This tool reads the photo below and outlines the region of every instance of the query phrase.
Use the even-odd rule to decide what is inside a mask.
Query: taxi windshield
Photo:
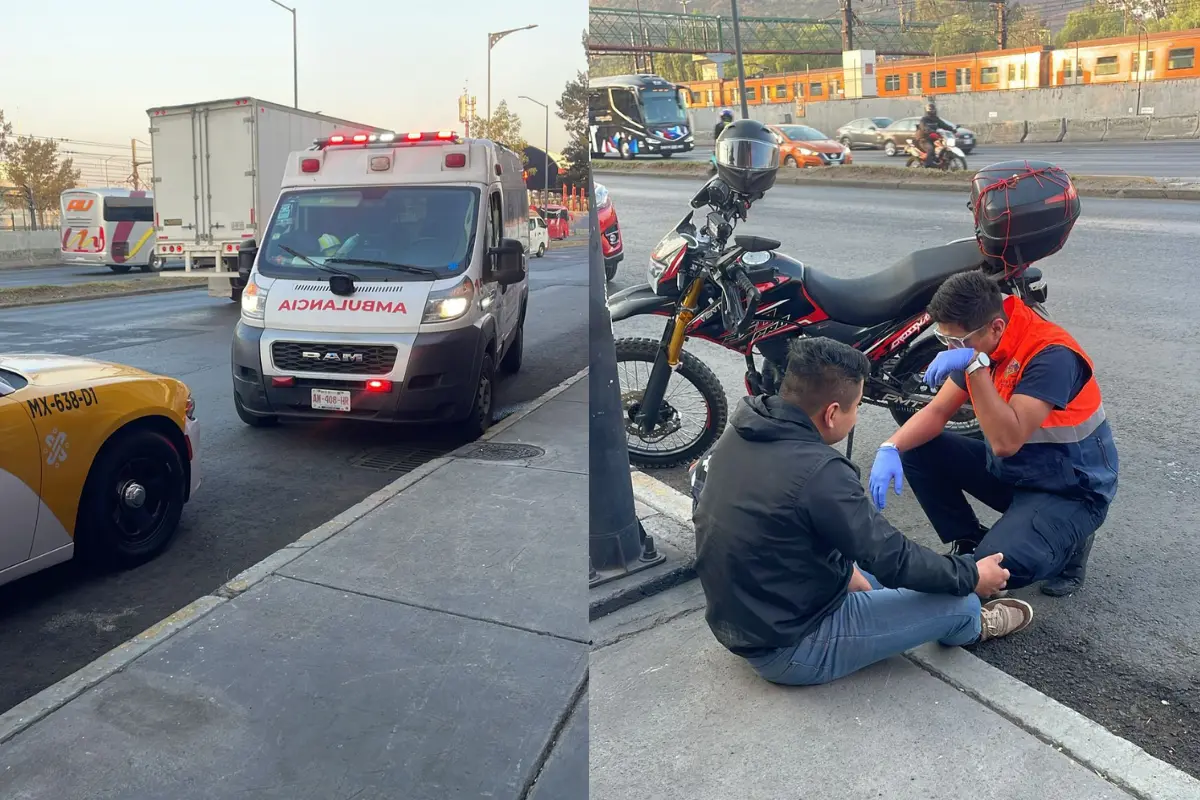
[[[266,276],[307,278],[327,275],[318,265],[326,265],[371,281],[435,280],[465,273],[474,246],[480,191],[473,187],[404,186],[344,188],[284,192],[265,235],[258,261],[258,270]]]

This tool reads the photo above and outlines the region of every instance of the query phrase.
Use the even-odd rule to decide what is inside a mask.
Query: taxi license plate
[[[311,392],[311,407],[315,410],[325,410],[347,412],[351,411],[350,396],[350,391],[321,389],[313,388]]]

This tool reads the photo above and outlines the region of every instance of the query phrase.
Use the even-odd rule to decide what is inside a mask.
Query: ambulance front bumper
[[[322,334],[318,342],[305,344],[315,336],[310,332],[284,332],[252,327],[238,322],[232,348],[233,388],[245,411],[253,415],[308,419],[338,418],[401,423],[451,422],[466,418],[472,410],[484,348],[483,332],[474,326],[452,331],[398,335],[384,347],[393,347],[397,354],[391,368],[371,352],[365,368],[338,365],[338,373],[320,372],[321,363],[297,367],[294,344],[303,344],[314,352],[357,353],[380,347],[352,334]],[[314,403],[326,405],[331,398],[344,400],[349,395],[349,411],[314,407]],[[389,383],[386,390],[373,390],[367,385],[371,380]]]

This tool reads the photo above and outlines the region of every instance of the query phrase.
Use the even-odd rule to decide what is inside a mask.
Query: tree
[[[567,82],[561,98],[557,102],[557,115],[563,122],[568,134],[569,141],[562,154],[564,158],[569,164],[565,172],[560,172],[560,178],[563,182],[578,186],[585,186],[590,176],[590,164],[591,146],[588,116],[589,102],[589,77],[587,73],[578,72],[575,78]]]
[[[12,135],[12,127],[11,123],[6,122],[3,110],[0,108],[0,163],[2,163],[4,158],[8,137]]]
[[[74,168],[72,158],[59,158],[57,141],[27,137],[19,137],[6,143],[3,156],[7,182],[18,189],[31,192],[40,228],[44,212],[58,207],[61,193],[78,185],[81,172]]]
[[[470,124],[472,136],[476,138],[490,139],[507,147],[520,155],[527,177],[537,174],[537,167],[528,167],[525,149],[528,145],[521,132],[521,120],[516,114],[510,111],[505,101],[501,100],[494,110],[490,120],[474,117]]]

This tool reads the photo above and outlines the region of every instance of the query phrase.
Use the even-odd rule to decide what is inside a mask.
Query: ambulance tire
[[[523,331],[525,320],[525,309],[523,306],[517,329],[515,333],[515,338],[501,362],[501,369],[507,375],[515,375],[521,368],[523,361],[523,344],[524,336]]]
[[[82,494],[78,519],[77,541],[80,555],[91,563],[108,568],[127,568],[149,561],[165,550],[176,533],[185,501],[187,475],[179,448],[167,435],[156,430],[141,427],[116,433],[103,447],[93,463]],[[143,506],[136,510],[123,504],[123,497],[135,484],[143,487]]]
[[[493,358],[490,353],[485,353],[478,380],[477,387],[470,413],[466,419],[464,433],[470,437],[472,441],[478,439],[491,427],[494,408],[495,368]]]
[[[117,274],[125,274],[130,272],[133,265],[128,263],[122,264],[110,264],[109,267],[111,271]]]

